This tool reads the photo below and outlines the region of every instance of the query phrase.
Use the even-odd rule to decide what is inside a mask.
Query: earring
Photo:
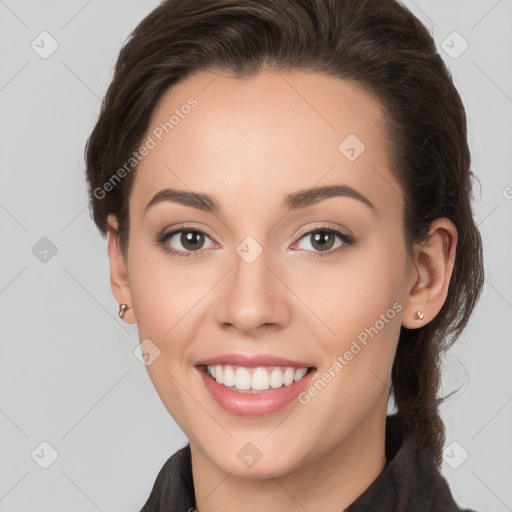
[[[416,319],[418,320],[422,320],[424,318],[424,314],[420,311],[417,311],[416,314]]]
[[[123,317],[125,313],[131,307],[126,304],[120,304],[119,307],[119,311],[118,313],[120,318],[123,319]]]

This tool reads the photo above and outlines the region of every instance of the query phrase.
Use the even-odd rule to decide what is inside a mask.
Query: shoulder
[[[194,507],[194,491],[191,466],[191,458],[190,445],[188,444],[169,457],[160,470],[157,476],[149,497],[140,512],[155,512],[180,511],[187,512]]]
[[[387,464],[381,473],[367,489],[345,510],[349,512],[361,512],[369,510],[395,511],[402,512],[476,512],[469,509],[463,509],[458,506],[452,494],[447,481],[436,464],[433,450],[421,444],[414,432],[407,432],[400,417],[395,415],[387,417],[386,430],[386,452]]]

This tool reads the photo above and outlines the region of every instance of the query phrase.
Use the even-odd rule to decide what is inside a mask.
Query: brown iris
[[[204,242],[204,236],[202,233],[194,231],[183,231],[183,232],[180,238],[180,241],[186,250],[193,251],[201,248]]]
[[[322,251],[331,249],[334,244],[335,239],[335,235],[331,232],[327,231],[318,231],[311,235],[312,239],[312,246],[316,249]]]

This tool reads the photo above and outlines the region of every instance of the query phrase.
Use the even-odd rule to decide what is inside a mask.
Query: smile
[[[218,383],[231,390],[243,393],[257,393],[270,390],[278,389],[284,386],[289,387],[295,382],[300,381],[308,372],[308,368],[298,368],[282,366],[270,366],[253,368],[240,366],[228,365],[209,365],[205,367],[205,372]]]

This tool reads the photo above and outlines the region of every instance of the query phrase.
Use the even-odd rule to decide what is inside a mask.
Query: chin
[[[212,462],[216,466],[224,472],[234,477],[248,479],[263,480],[282,477],[300,468],[304,453],[303,443],[295,442],[289,440],[285,443],[282,437],[274,441],[264,440],[264,435],[260,441],[256,436],[247,435],[247,441],[240,440],[241,436],[213,450],[210,448],[204,451],[206,455]],[[251,437],[255,441],[250,441]]]

